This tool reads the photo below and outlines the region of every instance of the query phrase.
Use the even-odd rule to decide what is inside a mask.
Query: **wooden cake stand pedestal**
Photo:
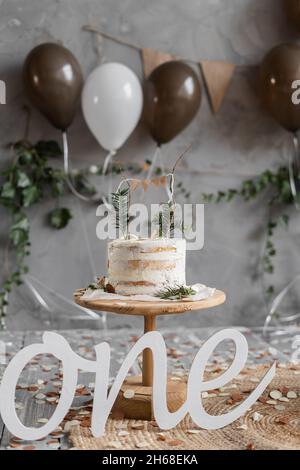
[[[222,304],[226,301],[226,296],[224,292],[217,290],[213,296],[208,299],[194,302],[182,301],[164,301],[150,302],[127,300],[83,300],[82,297],[84,290],[79,290],[74,293],[75,302],[81,306],[97,311],[102,311],[125,315],[136,315],[144,317],[144,333],[156,330],[156,317],[160,315],[180,314],[188,312],[212,308]],[[150,349],[144,349],[143,356],[142,376],[128,377],[123,384],[113,408],[113,414],[122,416],[125,418],[132,419],[153,420],[152,399],[153,370],[152,353]],[[186,382],[178,380],[173,380],[171,376],[168,381],[167,400],[169,411],[176,411],[186,401]],[[133,393],[126,394],[125,392],[131,390]]]

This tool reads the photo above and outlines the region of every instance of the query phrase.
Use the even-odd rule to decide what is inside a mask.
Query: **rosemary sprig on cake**
[[[163,300],[181,300],[183,299],[197,294],[197,292],[191,287],[190,287],[183,285],[176,285],[174,286],[167,286],[166,288],[162,289],[155,294],[155,297],[159,298]]]
[[[86,289],[94,290],[103,289],[103,288],[94,283],[90,284],[89,284]]]

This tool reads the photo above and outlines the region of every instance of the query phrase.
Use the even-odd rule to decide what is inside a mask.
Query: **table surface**
[[[83,300],[82,297],[84,290],[80,289],[74,295],[76,303],[88,309],[128,315],[141,315],[149,317],[159,315],[179,314],[213,308],[222,305],[226,300],[226,294],[220,290],[216,290],[213,296],[207,299],[192,302],[190,301],[159,301],[155,302],[117,299],[116,300],[112,299],[107,300],[103,299],[93,300]]]
[[[52,415],[61,382],[59,363],[54,357],[43,356],[32,361],[23,371],[16,394],[16,406],[19,417],[26,426],[41,426],[44,420]],[[69,342],[74,351],[88,359],[94,359],[94,345],[106,340],[112,345],[111,377],[115,377],[124,357],[135,341],[140,333],[129,330],[100,330],[95,331],[87,330],[72,330],[70,331],[59,331]],[[249,346],[248,365],[270,363],[276,360],[281,363],[289,362],[293,351],[291,347],[296,335],[300,335],[299,327],[278,330],[274,328],[268,329],[268,339],[263,338],[261,329],[238,328],[246,336]],[[182,374],[188,371],[193,358],[198,351],[203,342],[221,328],[186,329],[182,328],[175,330],[162,330],[167,345],[169,366],[171,370]],[[68,433],[60,428],[52,435],[39,442],[16,442],[4,425],[0,418],[0,449],[11,449],[17,446],[25,450],[62,449],[67,449],[71,447],[68,437]],[[41,340],[42,332],[1,332],[0,336],[0,375],[1,379],[8,361],[23,347]],[[90,373],[80,373],[77,391],[73,406],[81,408],[84,416],[84,405],[92,399],[95,376]],[[229,343],[222,343],[215,353],[211,361],[220,364],[231,361],[234,355],[233,345]],[[141,374],[141,364],[137,363],[132,367],[131,374],[136,375]],[[1,348],[5,344],[6,355]]]

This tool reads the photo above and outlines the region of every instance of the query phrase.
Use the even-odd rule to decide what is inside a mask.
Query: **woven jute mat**
[[[87,424],[90,417],[84,419],[84,425],[78,425],[71,428],[70,439],[75,448],[85,450],[110,450],[114,449],[125,450],[139,449],[154,450],[259,450],[300,450],[300,366],[288,366],[277,370],[275,378],[258,402],[241,419],[222,429],[210,431],[199,429],[188,416],[175,428],[169,431],[161,431],[155,422],[139,421],[110,418],[107,423],[105,436],[98,438],[92,436],[90,428]],[[212,397],[202,399],[207,412],[212,415],[224,414],[236,406],[249,395],[267,371],[268,367],[260,366],[255,369],[245,369],[239,377],[221,390],[213,391]],[[275,390],[282,392],[283,400],[272,400],[270,393]],[[295,392],[297,398],[287,399],[288,392]],[[268,404],[269,399],[272,403]]]

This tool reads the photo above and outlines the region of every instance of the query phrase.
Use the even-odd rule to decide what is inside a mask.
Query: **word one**
[[[248,344],[246,338],[239,331],[232,329],[226,329],[212,335],[199,350],[191,366],[187,386],[187,400],[176,412],[169,412],[167,404],[167,355],[166,346],[162,335],[158,332],[148,332],[138,340],[125,358],[114,382],[109,390],[109,376],[111,351],[108,343],[104,342],[95,346],[96,357],[95,361],[85,359],[75,353],[71,348],[69,344],[61,335],[51,332],[45,332],[43,336],[43,343],[30,345],[21,350],[10,362],[4,373],[0,391],[0,409],[3,420],[10,432],[17,437],[26,440],[37,440],[46,436],[55,430],[63,420],[70,408],[76,391],[79,370],[95,373],[95,387],[92,418],[92,432],[95,437],[99,437],[105,434],[105,427],[108,417],[122,385],[132,365],[142,351],[147,348],[152,350],[154,368],[153,377],[153,408],[154,416],[159,427],[164,430],[172,429],[189,413],[195,424],[204,429],[219,429],[228,425],[241,417],[257,400],[274,377],[276,369],[275,362],[253,392],[237,407],[225,414],[217,416],[207,414],[202,403],[202,393],[213,389],[217,389],[224,386],[239,374],[246,364],[248,353]],[[41,354],[52,354],[62,362],[63,370],[63,381],[61,395],[57,406],[51,418],[44,426],[37,428],[25,427],[18,418],[15,409],[15,392],[19,377],[24,368],[32,358]],[[235,356],[230,366],[218,377],[208,381],[204,381],[204,373],[208,360],[217,346],[225,340],[232,340],[235,345]]]

